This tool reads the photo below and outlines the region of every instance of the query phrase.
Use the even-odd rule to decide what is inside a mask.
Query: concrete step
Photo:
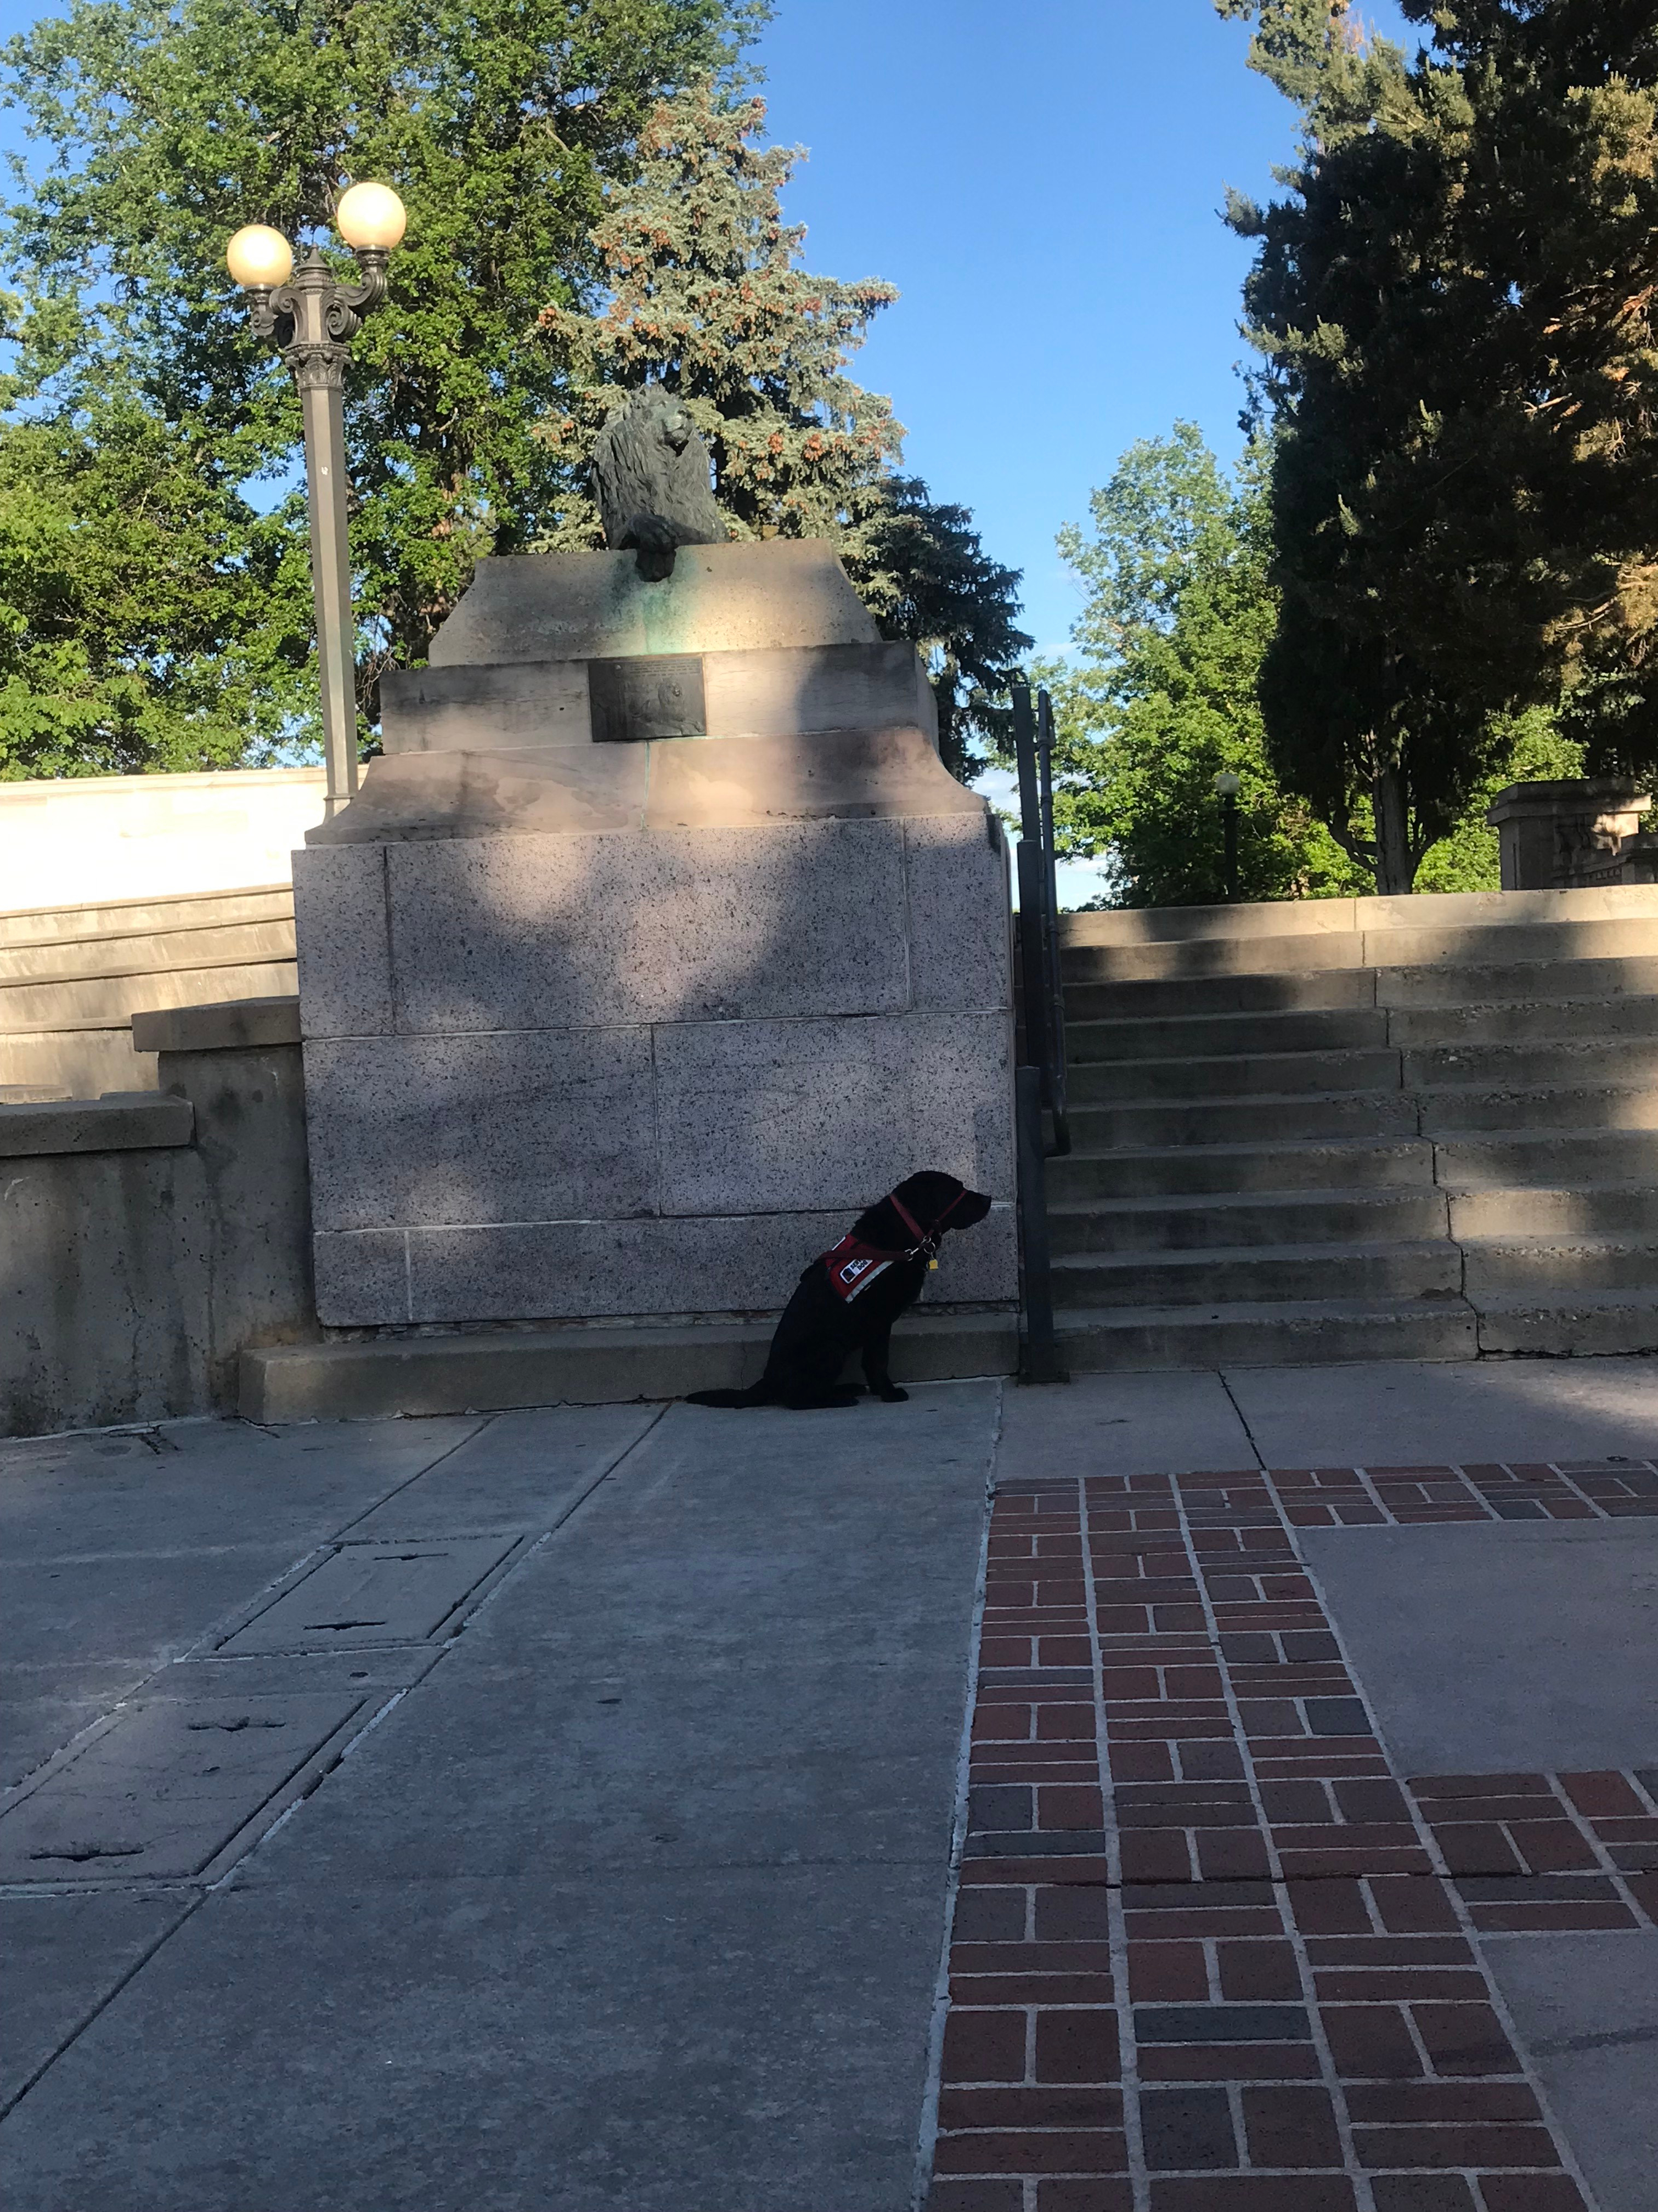
[[[1067,1091],[1072,1101],[1078,1105],[1181,1099],[1363,1091],[1395,1091],[1400,1088],[1400,1055],[1391,1048],[1359,1049],[1291,1054],[1229,1056],[1180,1060],[1152,1060],[1073,1063],[1067,1067]]]
[[[1658,1130],[1637,1128],[1590,1131],[1522,1131],[1459,1135],[1435,1141],[1436,1179],[1447,1190],[1463,1192],[1482,1189],[1567,1188],[1619,1182],[1658,1182]]]
[[[1214,1143],[1357,1138],[1382,1139],[1416,1135],[1419,1124],[1416,1099],[1400,1090],[1266,1096],[1246,1098],[1168,1100],[1140,1104],[1072,1106],[1069,1120],[1076,1151],[1087,1154],[1118,1146],[1200,1146]]]
[[[1212,938],[1185,941],[1112,944],[1066,944],[1060,953],[1061,975],[1067,988],[1073,984],[1117,984],[1236,976],[1273,976],[1365,969],[1363,937],[1350,932],[1317,935],[1231,939]]]
[[[1056,1329],[1062,1359],[1073,1372],[1144,1370],[1192,1370],[1220,1367],[1364,1361],[1386,1358],[1464,1359],[1477,1355],[1474,1311],[1460,1299],[1413,1301],[1253,1302],[1217,1306],[1069,1310]]]
[[[568,1402],[594,1404],[678,1397],[695,1389],[745,1387],[761,1373],[774,1327],[771,1322],[654,1328],[584,1327],[282,1346],[244,1352],[240,1364],[240,1412],[246,1419],[264,1422],[441,1414]],[[1017,1328],[1011,1314],[917,1315],[901,1323],[891,1341],[894,1378],[911,1382],[1011,1373],[1017,1364]]]
[[[0,982],[0,1035],[111,1026],[136,1011],[292,992],[296,987],[296,970],[293,960],[269,959],[254,962],[236,961],[181,969],[112,975],[51,982]]]
[[[1487,1296],[1546,1298],[1552,1294],[1643,1291],[1658,1305],[1658,1232],[1643,1238],[1559,1235],[1555,1237],[1471,1239],[1461,1247],[1467,1295],[1478,1305]]]
[[[1431,1091],[1457,1086],[1492,1090],[1506,1088],[1625,1086],[1641,1082],[1658,1082],[1658,1037],[1632,1037],[1603,1043],[1591,1035],[1582,1042],[1543,1041],[1532,1044],[1519,1030],[1515,1042],[1502,1045],[1482,1043],[1408,1050],[1402,1055],[1402,1083],[1406,1090]]]
[[[1645,1181],[1635,1183],[1608,1182],[1564,1188],[1485,1188],[1446,1193],[1451,1237],[1461,1244],[1480,1240],[1509,1241],[1564,1237],[1658,1237],[1658,1189]]]
[[[1148,1019],[1166,1016],[1293,1012],[1370,1007],[1375,1004],[1375,985],[1371,970],[1352,969],[1210,976],[1172,981],[1066,982],[1065,996],[1068,1022],[1099,1019]]]
[[[1473,1131],[1593,1132],[1658,1128],[1658,1086],[1637,1084],[1629,1085],[1534,1086],[1489,1091],[1457,1087],[1401,1095],[1414,1097],[1424,1135],[1437,1137]]]
[[[75,1097],[99,1097],[106,1091],[155,1089],[158,1081],[157,1054],[134,1050],[130,1019],[107,1028],[0,1034],[0,1085],[29,1090],[45,1089],[51,1096]]]
[[[1360,933],[1381,935],[1393,930],[1440,927],[1502,927],[1520,923],[1613,921],[1658,915],[1658,885],[1623,885],[1567,890],[1398,895],[1139,909],[1104,909],[1062,916],[1061,941],[1067,945],[1118,945],[1209,938],[1239,939]]]
[[[1361,1140],[1323,1144],[1225,1145],[1116,1150],[1096,1154],[1074,1153],[1051,1160],[1047,1176],[1051,1205],[1180,1193],[1283,1192],[1301,1188],[1349,1192],[1378,1187],[1431,1185],[1434,1180],[1434,1149],[1417,1138],[1391,1143]]]
[[[294,959],[295,933],[291,917],[255,921],[228,921],[148,932],[0,945],[0,984],[116,977],[161,970]]]
[[[1099,1060],[1207,1058],[1379,1047],[1388,1044],[1388,1016],[1379,1009],[1349,1008],[1270,1012],[1199,1013],[1184,1017],[1066,1022],[1067,1062],[1079,1066]]]
[[[293,918],[292,884],[283,883],[232,890],[181,894],[172,897],[149,897],[40,908],[0,909],[0,946],[113,935],[144,935],[160,929],[202,927],[223,922],[256,922]]]
[[[1094,1205],[1049,1205],[1050,1234],[1054,1256],[1106,1253],[1139,1253],[1310,1243],[1366,1244],[1432,1240],[1447,1235],[1447,1194],[1436,1188],[1424,1187],[1354,1194],[1341,1191],[1294,1191],[1238,1197],[1202,1195],[1134,1199]]]
[[[1658,958],[1638,957],[1595,959],[1529,961],[1448,969],[1442,966],[1380,967],[1374,970],[1376,1003],[1401,1011],[1540,1002],[1601,1002],[1623,997],[1643,998],[1658,994]]]
[[[1281,1245],[1144,1255],[1074,1254],[1055,1261],[1053,1277],[1055,1304],[1061,1307],[1148,1306],[1338,1299],[1391,1302],[1460,1294],[1463,1268],[1458,1248],[1444,1238],[1412,1243]]]
[[[1479,925],[1446,923],[1382,931],[1179,939],[1105,944],[1068,943],[1061,955],[1061,971],[1067,982],[1093,983],[1358,968],[1484,968],[1515,963],[1568,962],[1658,957],[1658,914],[1628,919],[1509,922]]]
[[[1601,1000],[1533,1000],[1442,1008],[1391,1009],[1385,1012],[1388,1042],[1412,1051],[1437,1048],[1463,1051],[1487,1044],[1504,1045],[1522,1038],[1527,1044],[1601,1042],[1628,1038],[1644,1044],[1658,1035],[1658,999],[1634,996]]]
[[[1648,1296],[1611,1291],[1602,1296],[1561,1293],[1482,1297],[1479,1302],[1479,1344],[1483,1352],[1561,1357],[1643,1353],[1658,1351],[1658,1291]]]

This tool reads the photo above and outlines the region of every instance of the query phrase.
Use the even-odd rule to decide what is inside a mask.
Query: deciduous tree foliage
[[[1277,629],[1267,448],[1249,448],[1232,473],[1223,471],[1191,423],[1177,423],[1169,436],[1133,445],[1090,501],[1092,534],[1070,526],[1058,541],[1087,594],[1074,632],[1076,659],[1038,670],[1055,697],[1060,781],[1055,815],[1067,853],[1108,860],[1108,902],[1134,906],[1215,902],[1225,896],[1222,817],[1212,781],[1224,769],[1239,775],[1239,894],[1247,900],[1345,895],[1373,889],[1371,872],[1332,837],[1304,799],[1282,786],[1272,768],[1257,696],[1260,668]],[[1497,840],[1483,818],[1491,797],[1504,781],[1579,774],[1581,753],[1540,709],[1493,730],[1493,768],[1418,872],[1421,887],[1439,890],[1498,889]],[[1369,827],[1362,797],[1347,841],[1363,847]]]
[[[1239,890],[1244,899],[1285,898],[1370,887],[1302,801],[1284,796],[1269,765],[1256,690],[1261,660],[1272,635],[1278,607],[1267,575],[1271,549],[1264,453],[1253,450],[1229,478],[1192,423],[1178,422],[1169,437],[1137,441],[1090,501],[1093,534],[1067,526],[1058,542],[1087,595],[1073,633],[1077,659],[1039,670],[1056,701],[1056,821],[1066,852],[1110,858],[1112,903],[1142,906],[1219,902],[1225,895],[1221,814],[1212,780],[1222,769],[1239,775]]]
[[[1658,354],[1651,317],[1658,287],[1658,164],[1654,161],[1658,30],[1650,8],[1619,0],[1402,0],[1406,15],[1432,27],[1432,45],[1411,58],[1385,42],[1358,43],[1342,0],[1216,0],[1222,12],[1254,20],[1251,61],[1303,107],[1305,135],[1287,198],[1263,210],[1235,200],[1232,222],[1261,245],[1245,295],[1251,336],[1267,363],[1256,388],[1274,423],[1272,574],[1282,610],[1261,672],[1261,696],[1272,763],[1388,890],[1407,889],[1423,855],[1499,762],[1523,709],[1559,702],[1594,766],[1650,766],[1658,757],[1658,699],[1650,678],[1658,612]]]
[[[521,549],[557,519],[568,484],[562,459],[532,434],[562,390],[558,364],[526,335],[549,299],[574,301],[596,276],[587,239],[608,177],[631,173],[634,141],[664,91],[727,63],[757,9],[736,0],[78,0],[7,46],[0,72],[40,149],[31,186],[8,212],[1,240],[10,374],[0,394],[0,775],[221,764],[306,729],[315,699],[296,398],[273,354],[253,337],[222,260],[226,240],[244,221],[267,221],[301,241],[322,240],[339,189],[363,175],[391,181],[410,207],[409,238],[392,261],[390,296],[355,342],[346,395],[361,634],[360,698],[371,715],[380,665],[419,660],[483,550]]]
[[[759,144],[766,112],[762,100],[732,100],[707,79],[660,105],[641,135],[638,174],[610,191],[605,213],[591,234],[610,289],[595,313],[556,301],[539,317],[548,354],[570,378],[568,404],[543,434],[574,465],[589,453],[595,433],[630,389],[658,383],[683,400],[710,447],[715,495],[735,538],[818,536],[834,543],[886,635],[912,639],[929,654],[940,712],[941,748],[950,766],[963,771],[973,735],[994,748],[1004,732],[998,696],[1030,639],[1015,627],[1018,574],[987,558],[967,509],[933,502],[924,483],[896,471],[903,435],[888,399],[861,388],[845,372],[873,316],[898,295],[877,277],[848,283],[809,273],[800,264],[805,228],[784,222],[780,198],[802,151]],[[544,542],[556,546],[602,542],[593,501],[585,490],[569,501]]]

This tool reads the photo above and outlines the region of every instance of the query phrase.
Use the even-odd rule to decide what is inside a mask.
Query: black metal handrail
[[[1054,732],[1051,702],[1046,690],[1038,690],[1034,714],[1029,687],[1016,684],[1011,691],[1022,830],[1015,854],[1018,889],[1023,1050],[1016,1076],[1021,1245],[1025,1326],[1022,1342],[1021,1379],[1028,1382],[1067,1381],[1059,1360],[1054,1326],[1045,1164],[1047,1158],[1069,1152],[1072,1143],[1066,1109],[1065,1026],[1053,817],[1052,763]]]

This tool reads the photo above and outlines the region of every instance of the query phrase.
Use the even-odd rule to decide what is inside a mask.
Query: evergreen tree
[[[1424,855],[1497,768],[1525,709],[1558,702],[1597,766],[1658,757],[1658,703],[1647,678],[1658,607],[1658,416],[1653,410],[1658,185],[1652,155],[1658,50],[1649,9],[1589,1],[1404,0],[1406,15],[1434,25],[1433,47],[1412,59],[1385,42],[1359,45],[1342,0],[1216,0],[1223,12],[1256,19],[1250,60],[1303,107],[1305,133],[1289,198],[1263,210],[1234,200],[1234,226],[1262,242],[1245,295],[1251,336],[1267,362],[1255,390],[1275,424],[1272,573],[1282,607],[1260,685],[1273,766],[1388,890],[1409,889]]]
[[[0,434],[0,544],[12,555],[0,584],[0,775],[219,763],[310,726],[315,692],[296,396],[274,354],[253,337],[222,258],[228,236],[246,220],[269,221],[303,243],[324,238],[337,193],[353,177],[380,176],[410,206],[409,238],[392,262],[390,296],[354,342],[346,396],[362,706],[372,717],[379,667],[418,662],[483,551],[522,548],[557,518],[568,470],[533,428],[558,403],[560,372],[527,331],[549,297],[575,300],[593,276],[586,234],[663,90],[726,64],[756,11],[749,0],[78,0],[4,49],[3,81],[46,158],[0,234],[11,359]]]
[[[895,472],[904,435],[887,399],[862,389],[845,372],[874,314],[897,295],[879,278],[849,283],[809,274],[799,265],[805,227],[784,222],[779,196],[802,155],[799,149],[761,146],[764,101],[728,100],[707,79],[660,105],[641,135],[638,175],[613,189],[592,240],[608,281],[608,295],[592,314],[556,301],[539,318],[550,356],[569,378],[569,404],[543,433],[554,451],[579,465],[608,415],[633,388],[658,383],[683,402],[710,448],[715,494],[735,538],[818,536],[834,544],[887,637],[911,639],[928,655],[939,706],[941,753],[957,774],[971,771],[970,739],[994,750],[1005,738],[1005,686],[1029,638],[1016,628],[1018,574],[986,557],[967,509],[933,502],[923,482]],[[591,546],[603,542],[592,494],[583,488],[570,497],[544,544]]]
[[[1093,535],[1069,526],[1058,542],[1087,594],[1073,633],[1076,659],[1037,670],[1055,698],[1059,784],[1055,818],[1066,852],[1108,860],[1108,903],[1136,907],[1216,902],[1226,895],[1222,817],[1212,780],[1222,769],[1239,775],[1239,892],[1247,900],[1346,895],[1372,889],[1370,873],[1343,845],[1365,847],[1370,831],[1362,796],[1340,843],[1274,773],[1258,697],[1260,672],[1277,629],[1268,452],[1251,447],[1229,477],[1190,423],[1176,423],[1170,436],[1133,445],[1090,501]],[[1495,789],[1512,779],[1579,774],[1581,755],[1540,709],[1494,730],[1494,768],[1419,866],[1420,886],[1436,890],[1495,890],[1501,884],[1496,835],[1484,819]]]

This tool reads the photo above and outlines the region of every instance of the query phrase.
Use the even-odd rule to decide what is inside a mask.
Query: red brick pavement
[[[1645,1461],[1546,1465],[1319,1469],[1027,1482],[994,1499],[972,1746],[969,1815],[957,1897],[930,2212],[1569,2212],[1584,2203],[1509,2035],[1473,1939],[1478,1933],[1658,1926],[1658,1771],[1402,1778],[1394,1773],[1291,1537],[1297,1525],[1658,1516],[1658,1468]]]

